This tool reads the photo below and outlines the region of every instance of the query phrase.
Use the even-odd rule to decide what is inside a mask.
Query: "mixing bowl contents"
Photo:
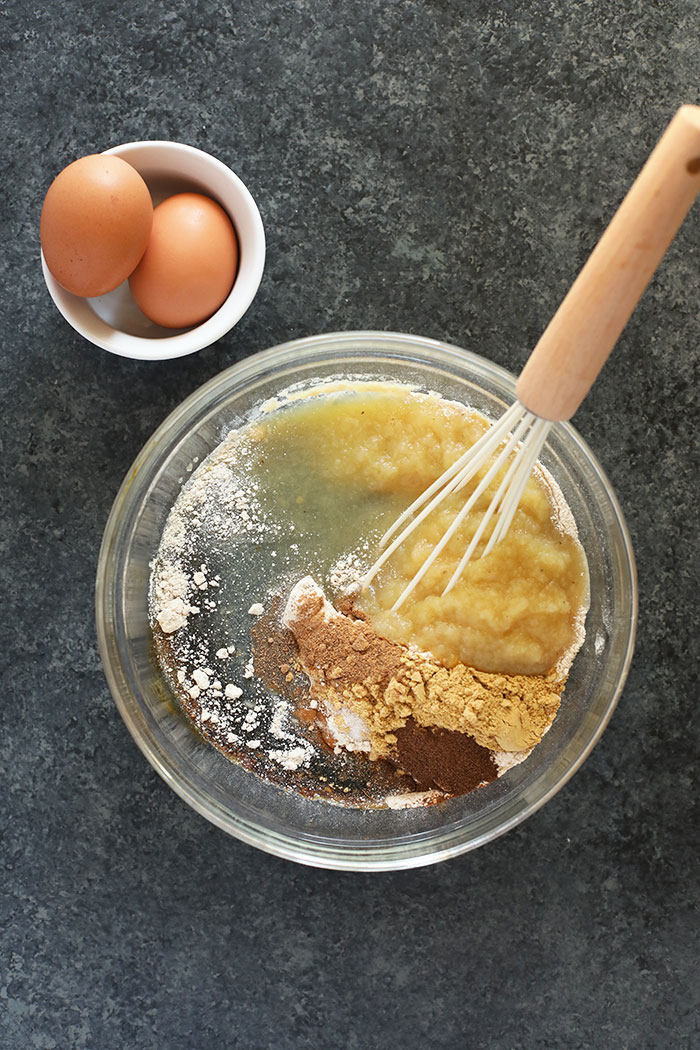
[[[168,519],[152,569],[150,603],[156,655],[172,689],[197,731],[231,758],[270,781],[313,797],[360,807],[423,805],[486,785],[529,754],[553,722],[560,705],[569,667],[583,640],[589,576],[574,520],[554,480],[539,466],[531,478],[508,535],[483,559],[471,561],[455,589],[440,597],[491,497],[488,489],[412,595],[396,613],[389,609],[461,506],[465,492],[450,498],[400,546],[370,586],[362,590],[359,579],[375,558],[379,539],[398,514],[485,431],[489,421],[469,407],[399,384],[339,381],[281,395],[232,430],[186,481]]]

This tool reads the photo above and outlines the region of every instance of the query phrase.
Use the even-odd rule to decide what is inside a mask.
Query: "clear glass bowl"
[[[132,736],[155,769],[186,802],[212,822],[242,840],[281,857],[325,868],[367,871],[406,868],[437,862],[480,846],[518,824],[551,798],[584,761],[605,728],[625,681],[633,649],[637,608],[636,574],[629,535],[612,488],[591,452],[571,425],[556,425],[541,459],[557,480],[574,514],[589,564],[591,595],[586,640],[573,665],[559,716],[531,757],[494,782],[470,794],[429,807],[404,810],[358,810],[315,801],[271,785],[231,761],[197,735],[175,700],[154,656],[147,606],[150,567],[168,514],[178,494],[188,465],[209,455],[229,429],[263,401],[295,383],[309,383],[339,376],[407,382],[465,402],[496,419],[514,399],[514,377],[468,351],[427,339],[391,333],[361,332],[332,334],[303,339],[264,351],[223,372],[186,399],[157,430],[129,471],[111,510],[99,557],[96,592],[97,631],[106,675],[117,705]]]

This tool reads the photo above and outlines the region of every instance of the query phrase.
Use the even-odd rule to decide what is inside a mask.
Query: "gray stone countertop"
[[[637,650],[627,686],[604,738],[576,777],[528,822],[474,853],[431,868],[372,876],[341,874],[296,866],[234,841],[187,807],[149,767],[124,728],[102,675],[93,619],[94,572],[102,530],[120,481],[147,437],[184,396],[233,362],[277,342],[324,331],[377,328],[445,338],[517,372],[677,104],[697,100],[700,10],[691,0],[476,2],[441,0],[268,0],[183,0],[45,4],[16,0],[0,8],[3,84],[2,324],[1,691],[3,799],[0,880],[0,1044],[7,1050],[212,1050],[223,1046],[259,1050],[418,1050],[690,1049],[700,1045],[698,961],[698,615],[698,414],[700,205],[686,223],[575,423],[608,472],[624,509],[637,553],[641,601]],[[152,364],[120,359],[88,345],[62,320],[45,291],[38,259],[38,218],[51,177],[75,157],[138,138],[175,138],[213,152],[243,177],[259,203],[268,236],[268,263],[259,295],[243,321],[215,346],[180,361]]]

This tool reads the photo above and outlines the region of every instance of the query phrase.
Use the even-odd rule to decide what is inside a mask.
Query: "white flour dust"
[[[230,548],[237,542],[261,543],[275,538],[279,526],[266,518],[259,503],[254,476],[241,468],[251,450],[241,432],[233,432],[197,470],[184,486],[167,520],[158,552],[151,566],[150,614],[169,641],[167,666],[194,722],[214,743],[259,753],[289,772],[306,765],[315,750],[310,742],[292,731],[290,706],[279,700],[270,711],[270,700],[255,676],[249,641],[244,649],[239,638],[224,637],[208,624],[207,614],[216,612],[227,587],[220,573],[213,573],[207,561],[196,561],[199,547],[214,542]],[[251,591],[248,612],[251,622],[263,614],[263,605]],[[251,587],[250,580],[237,585],[242,592]],[[197,631],[189,626],[197,619]]]

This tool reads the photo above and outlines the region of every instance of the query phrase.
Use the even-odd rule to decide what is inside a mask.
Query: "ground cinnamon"
[[[301,659],[306,668],[312,668],[314,675],[341,695],[358,683],[366,683],[367,687],[385,688],[401,668],[404,647],[378,636],[369,623],[336,613],[331,618],[327,614],[327,603],[323,594],[318,592],[305,595],[299,604],[294,621],[290,625],[298,646]]]

